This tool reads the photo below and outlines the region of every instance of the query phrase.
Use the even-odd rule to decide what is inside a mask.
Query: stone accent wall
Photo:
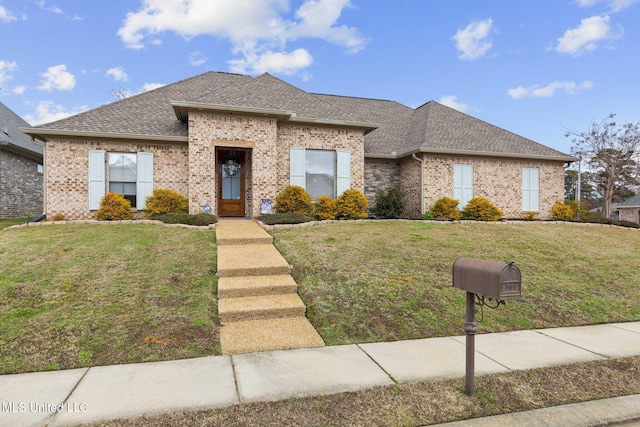
[[[77,140],[53,139],[46,142],[45,170],[46,178],[46,214],[50,218],[57,214],[64,214],[67,219],[92,219],[95,212],[88,210],[88,154],[90,150],[103,150],[109,152],[125,152],[129,153],[144,152],[153,153],[154,171],[154,188],[170,188],[188,197],[189,193],[188,182],[188,150],[185,144],[173,144],[129,141]]]
[[[640,207],[636,207],[622,208],[619,207],[619,221],[625,221],[632,222],[640,224]]]
[[[525,215],[522,210],[522,168],[540,168],[540,211],[535,219],[549,219],[551,215],[551,208],[558,201],[564,200],[564,164],[560,162],[537,160],[492,158],[465,156],[451,156],[424,154],[425,181],[424,183],[426,210],[429,210],[436,200],[443,197],[453,197],[453,164],[469,164],[473,166],[473,196],[485,197],[501,209],[507,218],[521,218]]]
[[[27,157],[0,149],[0,218],[32,218],[43,214],[43,174],[38,171],[38,165],[42,163]]]
[[[364,158],[364,131],[317,126],[293,125],[280,123],[278,127],[277,162],[272,165],[272,171],[277,173],[277,184],[279,191],[289,185],[290,176],[289,148],[300,148],[320,150],[342,150],[351,152],[351,188],[364,192],[364,177],[365,173]]]
[[[377,190],[385,190],[389,188],[400,188],[401,182],[400,162],[396,160],[365,158],[364,165],[364,193],[368,200],[370,206],[374,205]]]

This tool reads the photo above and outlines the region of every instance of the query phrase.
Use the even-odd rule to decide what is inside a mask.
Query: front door
[[[217,155],[218,199],[218,216],[223,217],[245,217],[245,152],[240,150],[218,150]]]

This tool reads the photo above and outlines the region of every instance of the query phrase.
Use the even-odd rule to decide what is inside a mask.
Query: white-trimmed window
[[[151,195],[153,190],[153,154],[141,152],[136,153],[108,152],[100,150],[91,150],[89,154],[89,210],[95,210],[99,209],[101,199],[107,191],[121,194],[132,203],[132,207],[138,209],[144,209],[147,196]]]
[[[473,198],[473,166],[466,164],[454,164],[454,199],[459,200],[459,208],[462,209],[465,207],[469,200]]]
[[[539,212],[539,168],[522,168],[522,210],[525,212]]]
[[[290,148],[290,185],[295,185],[303,187],[312,196],[314,200],[323,195],[335,198],[350,188],[351,180],[350,167],[351,153],[347,151],[319,150],[315,150],[300,148]]]

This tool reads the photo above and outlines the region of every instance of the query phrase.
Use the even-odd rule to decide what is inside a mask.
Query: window
[[[522,210],[525,212],[539,212],[539,168],[522,168]]]
[[[136,187],[137,181],[137,153],[108,153],[108,191],[122,194],[126,199],[130,201],[132,206],[137,206],[136,199],[137,191]]]
[[[346,151],[314,150],[307,150],[303,148],[290,148],[290,185],[297,185],[302,187],[315,199],[323,195],[335,198],[346,190],[350,188],[351,179],[350,174],[350,165],[351,153]]]
[[[460,209],[464,208],[469,200],[473,198],[473,166],[465,164],[454,164],[454,199],[458,199]]]
[[[37,167],[37,171],[39,174],[43,174],[43,166],[42,164],[38,164]]]
[[[89,199],[89,210],[95,210],[99,209],[101,199],[107,191],[121,194],[132,203],[132,207],[138,209],[144,209],[147,196],[151,195],[153,188],[153,154],[140,152],[136,153],[126,153],[108,152],[92,149],[89,153],[89,183],[88,187]]]

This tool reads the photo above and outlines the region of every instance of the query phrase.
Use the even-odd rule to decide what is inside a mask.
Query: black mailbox
[[[515,299],[521,297],[521,274],[519,268],[513,263],[506,263],[462,257],[456,260],[453,265],[453,287],[469,292],[496,300]]]

